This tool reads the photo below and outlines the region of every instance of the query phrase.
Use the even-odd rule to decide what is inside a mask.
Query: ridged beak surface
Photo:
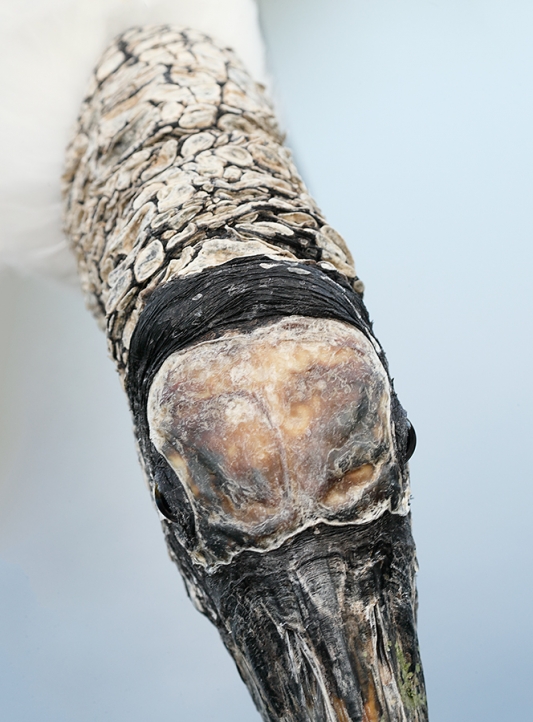
[[[264,553],[246,552],[212,574],[199,573],[170,533],[167,538],[193,596],[201,587],[203,608],[217,625],[264,719],[276,722],[426,722],[427,707],[416,632],[415,554],[409,518],[388,513],[364,526],[342,527],[320,526],[306,530],[277,549]]]

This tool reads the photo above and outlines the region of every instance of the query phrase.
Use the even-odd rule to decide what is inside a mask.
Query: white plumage
[[[92,68],[113,36],[133,25],[166,23],[196,27],[235,49],[256,79],[264,82],[266,78],[265,63],[255,0],[17,0],[1,0],[0,5],[0,141],[1,145],[0,188],[0,266],[11,266],[21,271],[46,275],[76,283],[75,263],[61,230],[60,179],[65,151]]]

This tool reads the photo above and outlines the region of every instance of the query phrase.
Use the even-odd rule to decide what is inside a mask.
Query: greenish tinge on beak
[[[428,718],[425,690],[416,632],[415,550],[412,538],[410,517],[388,513],[365,525],[336,527],[322,524],[304,531],[278,548],[265,553],[246,552],[233,559],[232,563],[210,573],[193,564],[170,532],[166,537],[194,600],[217,626],[264,720],[271,722],[425,722]]]

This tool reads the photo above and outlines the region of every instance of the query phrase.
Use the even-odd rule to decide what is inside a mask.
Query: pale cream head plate
[[[266,551],[304,528],[323,521],[331,524],[368,522],[390,507],[391,480],[398,475],[390,416],[390,382],[372,345],[360,331],[339,321],[294,316],[247,333],[234,332],[169,356],[156,376],[149,395],[148,412],[151,439],[160,453],[165,457],[185,489],[196,516],[202,515],[214,529],[247,535],[251,547]]]

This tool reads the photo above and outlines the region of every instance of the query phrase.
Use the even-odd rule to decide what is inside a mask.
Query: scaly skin
[[[130,397],[142,464],[158,509],[169,548],[195,605],[216,624],[263,718],[271,722],[427,722],[427,709],[416,634],[415,554],[410,525],[408,460],[414,442],[411,427],[394,393],[384,354],[373,334],[362,300],[363,288],[344,240],[328,225],[303,184],[286,149],[263,87],[253,82],[233,52],[194,31],[162,26],[132,29],[116,39],[97,66],[68,153],[64,179],[65,227],[75,254],[88,305],[106,331],[111,354]],[[242,267],[256,283],[230,309]],[[201,333],[201,321],[215,304],[227,315]],[[198,288],[223,289],[206,307]],[[179,325],[184,317],[199,327],[184,344],[190,329]]]
[[[107,329],[111,352],[121,374],[126,370],[130,338],[145,300],[153,289],[169,280],[241,256],[261,254],[274,258],[303,259],[327,262],[355,281],[353,260],[342,238],[326,222],[306,189],[286,149],[264,87],[253,81],[231,49],[218,48],[207,36],[194,31],[155,27],[134,29],[119,37],[104,55],[95,72],[81,111],[75,136],[68,150],[64,180],[65,228],[78,259],[80,277],[91,309]]]

